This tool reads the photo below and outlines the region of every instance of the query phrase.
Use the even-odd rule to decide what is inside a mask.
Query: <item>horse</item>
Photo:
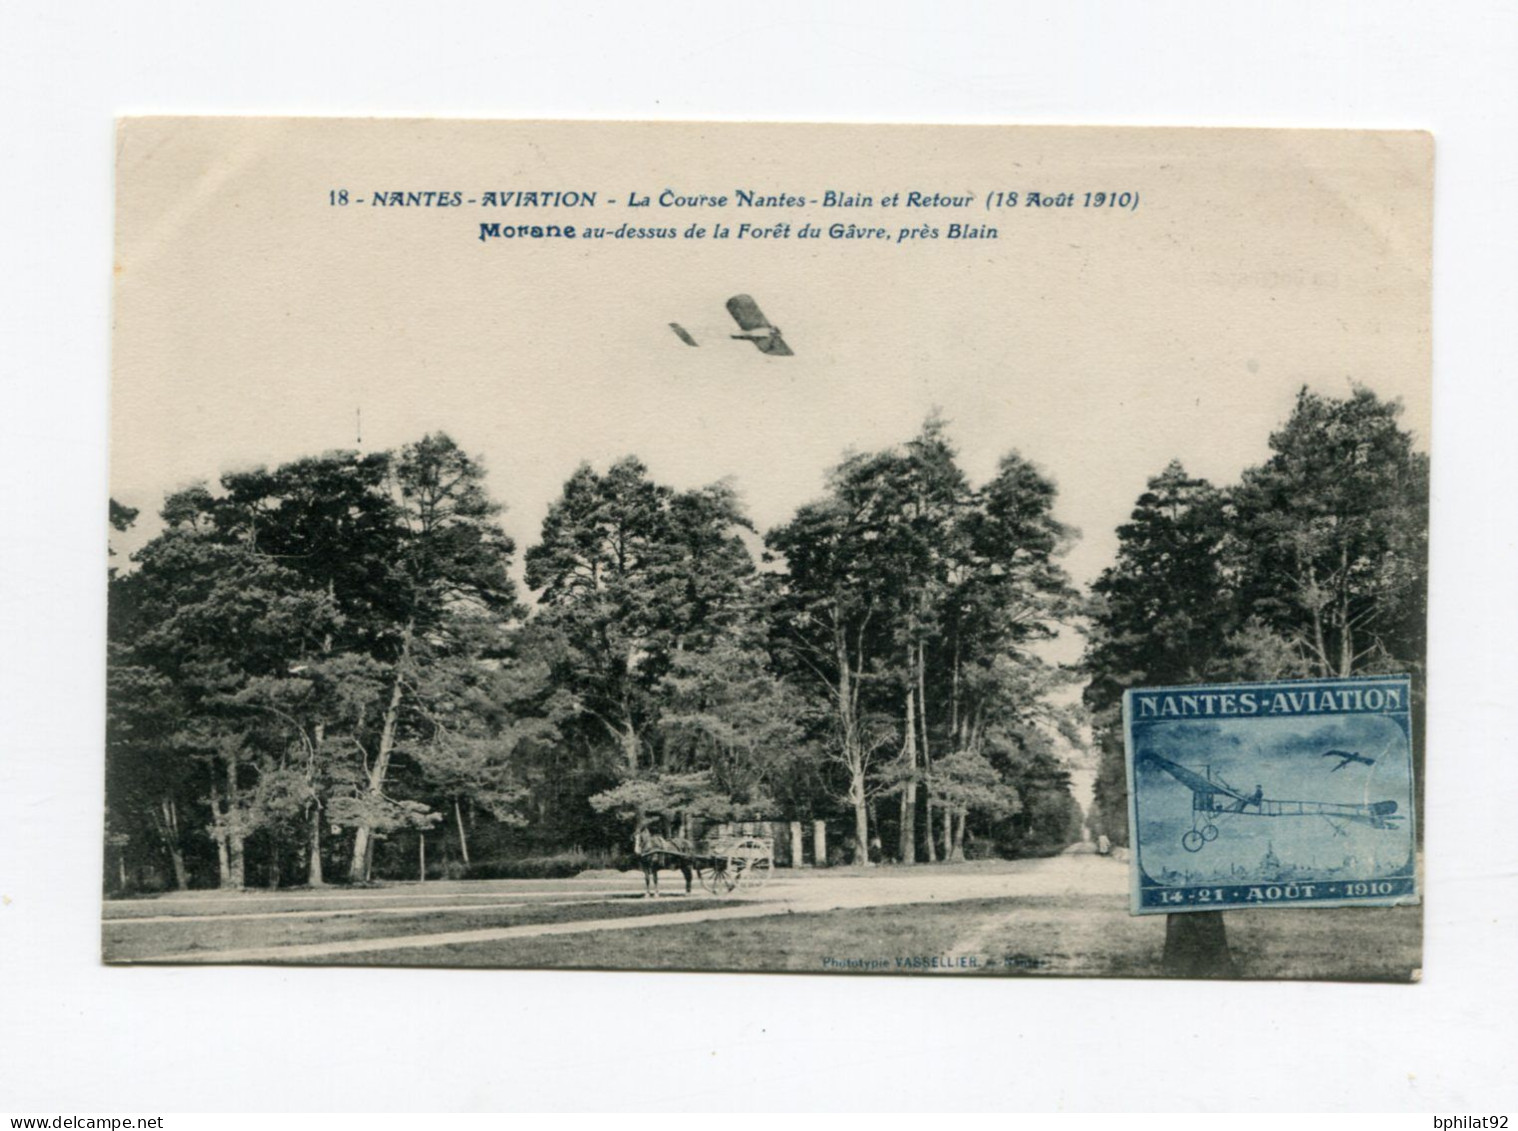
[[[661,868],[678,869],[684,875],[686,895],[691,893],[693,876],[689,846],[652,833],[646,827],[638,830],[635,839],[635,849],[645,882],[645,898],[657,898],[659,894],[658,881],[658,872]]]

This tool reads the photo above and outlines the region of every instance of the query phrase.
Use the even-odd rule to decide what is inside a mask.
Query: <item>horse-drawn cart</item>
[[[688,892],[694,875],[706,891],[716,896],[725,896],[737,891],[756,892],[769,880],[774,868],[774,841],[772,837],[742,834],[720,834],[698,842],[654,836],[645,831],[638,836],[637,851],[647,894],[658,895],[658,870],[663,869],[677,870],[683,874]]]
[[[757,891],[769,880],[774,867],[774,838],[751,836],[718,838],[703,843],[700,853],[692,857],[692,865],[704,889],[715,895],[726,895],[735,891]]]

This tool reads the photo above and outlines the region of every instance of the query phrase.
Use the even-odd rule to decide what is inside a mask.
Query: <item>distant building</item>
[[[1261,867],[1262,871],[1269,874],[1273,874],[1277,872],[1281,869],[1281,861],[1274,852],[1273,841],[1268,842],[1267,851],[1262,860]]]

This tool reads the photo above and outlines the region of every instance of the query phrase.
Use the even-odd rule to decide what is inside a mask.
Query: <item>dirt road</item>
[[[157,900],[107,904],[106,960],[163,963],[302,962],[358,954],[591,932],[651,930],[694,923],[909,904],[936,904],[1025,896],[1096,895],[1121,900],[1127,884],[1127,869],[1113,859],[1074,853],[1046,859],[926,866],[781,872],[756,895],[704,901],[688,911],[674,909],[686,898],[666,873],[661,914],[616,914],[617,909],[654,910],[644,901],[629,901],[643,886],[638,874],[604,874],[571,881],[492,881],[410,884],[363,893],[296,892],[259,895],[192,893]],[[112,958],[111,935],[163,929],[166,943],[176,925],[194,923],[250,928],[245,937],[267,933],[250,929],[287,920],[373,917],[375,933],[341,940],[263,945],[199,946],[192,950],[169,950],[134,959]],[[397,917],[443,916],[522,907],[541,907],[604,904],[606,917],[404,934],[383,926]]]

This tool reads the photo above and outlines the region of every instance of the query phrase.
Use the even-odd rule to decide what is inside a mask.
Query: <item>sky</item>
[[[1426,135],[1253,131],[780,126],[135,119],[119,133],[111,492],[150,517],[166,491],[222,472],[355,445],[361,411],[363,449],[389,448],[441,428],[484,461],[508,531],[525,549],[574,467],[636,453],[657,479],[682,489],[729,478],[762,531],[823,492],[826,472],[846,453],[903,442],[937,409],[972,481],[984,482],[1004,453],[1018,449],[1058,483],[1057,517],[1081,532],[1066,565],[1084,583],[1113,560],[1116,532],[1147,480],[1173,458],[1218,483],[1263,459],[1300,386],[1343,395],[1357,381],[1406,404],[1404,421],[1424,448],[1429,427],[1428,146]],[[974,195],[971,209],[627,209],[628,195],[672,189],[722,195],[744,186],[767,194],[954,192]],[[794,222],[790,240],[478,241],[479,220],[674,226]],[[335,188],[366,199],[376,191],[574,189],[601,194],[596,210],[382,209],[328,204]],[[987,209],[991,191],[1135,191],[1137,209]],[[725,300],[749,292],[796,352],[780,359],[731,339]],[[892,243],[900,226],[993,223],[999,239]],[[801,221],[885,226],[887,242],[794,238]],[[686,326],[702,346],[683,346],[666,323]]]
[[[1171,721],[1135,727],[1135,763],[1143,865],[1152,876],[1162,870],[1255,868],[1269,849],[1285,864],[1303,867],[1340,867],[1348,856],[1360,862],[1364,875],[1388,873],[1404,864],[1410,847],[1411,755],[1406,733],[1394,720],[1378,715],[1351,715],[1334,718],[1319,716]],[[1192,826],[1192,790],[1142,758],[1151,752],[1203,775],[1208,771],[1248,796],[1258,785],[1267,799],[1365,805],[1391,800],[1404,820],[1390,831],[1354,822],[1338,822],[1337,828],[1319,817],[1226,817],[1219,820],[1220,836],[1198,853],[1186,852],[1179,837]],[[1334,749],[1357,753],[1372,760],[1372,764],[1351,762],[1336,770],[1339,759],[1323,756]]]

